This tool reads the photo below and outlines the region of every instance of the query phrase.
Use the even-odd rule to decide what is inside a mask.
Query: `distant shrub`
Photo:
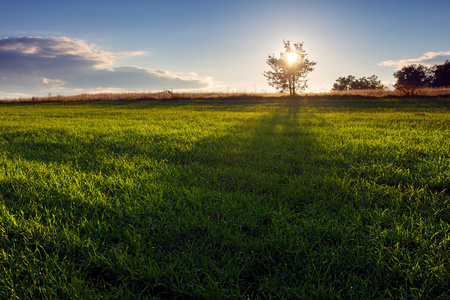
[[[339,77],[334,84],[332,90],[335,91],[339,91],[362,90],[383,90],[385,87],[377,77],[375,74],[369,77],[362,77],[358,79],[354,76],[350,75],[346,77]]]

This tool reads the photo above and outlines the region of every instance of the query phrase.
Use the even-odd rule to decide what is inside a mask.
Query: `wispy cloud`
[[[421,64],[426,66],[430,66],[443,63],[447,60],[450,60],[450,51],[442,51],[440,52],[427,52],[422,56],[418,58],[407,59],[393,60],[384,61],[379,63],[378,65],[392,67],[396,70],[400,69],[404,66],[414,64]]]
[[[200,77],[193,73],[186,74],[172,73],[168,71],[143,68],[132,66],[113,66],[115,60],[121,57],[126,57],[148,54],[144,51],[132,52],[114,52],[102,51],[97,45],[89,44],[84,41],[65,37],[16,37],[12,38],[0,38],[0,90],[9,93],[32,93],[63,92],[112,89],[120,91],[138,91],[164,89],[198,89],[210,86],[213,79],[206,77]]]

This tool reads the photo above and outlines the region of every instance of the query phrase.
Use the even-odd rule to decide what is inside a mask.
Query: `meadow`
[[[235,99],[61,102],[49,103],[0,103],[0,298],[9,299],[364,299],[450,299],[450,97],[398,98],[332,98],[240,97]]]

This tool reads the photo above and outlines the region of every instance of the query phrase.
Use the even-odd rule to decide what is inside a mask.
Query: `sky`
[[[358,77],[375,75],[385,84],[395,84],[393,73],[404,65],[419,63],[430,66],[450,60],[450,0],[381,0],[375,1],[331,0],[227,0],[130,0],[124,1],[104,0],[51,1],[50,0],[3,1],[0,10],[0,99],[47,95],[52,94],[70,95],[83,93],[161,91],[275,92],[262,73],[269,70],[266,60],[270,54],[278,55],[283,49],[283,39],[296,43],[301,41],[309,59],[317,62],[314,71],[308,74],[308,92],[328,92],[338,77],[352,75]]]

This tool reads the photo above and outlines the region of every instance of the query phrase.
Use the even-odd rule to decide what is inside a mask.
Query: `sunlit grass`
[[[137,298],[141,297],[230,299],[255,298],[448,298],[450,219],[450,99],[360,99],[353,100],[251,98],[232,101],[134,101],[71,103],[9,104],[0,106],[0,298],[40,298]]]

